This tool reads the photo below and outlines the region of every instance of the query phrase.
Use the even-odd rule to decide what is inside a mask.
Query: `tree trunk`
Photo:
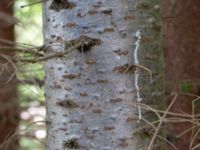
[[[170,111],[176,113],[192,114],[192,102],[196,97],[190,95],[200,95],[200,86],[199,82],[200,70],[200,63],[199,59],[200,53],[199,49],[200,19],[200,0],[175,0],[173,1],[169,0],[165,0],[163,13],[164,17],[164,24],[165,46],[166,74],[166,89],[167,93],[174,92],[186,92],[185,94],[181,93]],[[172,123],[168,123],[169,135],[169,140],[176,146],[178,150],[185,150],[192,149],[195,145],[199,144],[199,138],[194,138],[198,127],[193,128],[189,131],[184,134],[179,138],[176,139],[177,136],[182,133],[189,129],[193,126],[191,122],[185,121],[187,122]],[[195,114],[199,114],[199,101],[196,101],[195,106]],[[192,130],[195,131],[192,135]],[[167,99],[168,103],[171,101]]]
[[[164,105],[163,66],[163,53],[161,47],[161,36],[160,5],[159,0],[145,0],[142,2],[139,0],[112,0],[106,1],[102,0],[96,1],[87,0],[83,1],[71,0],[52,0],[44,3],[44,37],[46,45],[46,56],[59,53],[59,57],[46,60],[45,65],[46,76],[45,83],[47,111],[47,150],[80,149],[87,150],[91,149],[98,150],[143,150],[148,144],[151,137],[145,134],[149,130],[136,134],[135,129],[145,124],[145,118],[152,122],[155,118],[152,112],[145,113],[140,104],[144,102],[148,105],[156,106],[157,109]],[[163,149],[163,142],[155,144],[153,149]],[[76,49],[71,48],[76,46]]]
[[[1,144],[0,149],[5,150],[17,150],[18,144],[17,139],[12,140],[11,142],[5,140],[13,134],[18,126],[19,118],[19,108],[17,96],[16,87],[11,80],[9,81],[10,77],[12,77],[14,72],[14,70],[12,66],[8,61],[1,57],[0,60],[0,68],[1,72],[0,77],[0,106],[0,142]],[[0,5],[0,38],[6,40],[14,41],[14,25],[13,10],[12,6],[8,7],[8,5],[13,1],[11,0],[1,0]],[[4,55],[13,56],[14,54],[13,52],[9,52],[3,51],[1,49],[0,56]],[[5,43],[0,42],[1,46],[5,44]]]

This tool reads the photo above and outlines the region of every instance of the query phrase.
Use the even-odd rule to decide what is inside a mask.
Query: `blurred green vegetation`
[[[44,90],[43,86],[39,86],[33,83],[39,80],[43,81],[44,77],[43,63],[32,64],[18,63],[17,66],[17,71],[18,69],[17,75],[18,79],[22,81],[30,81],[34,84],[27,84],[23,82],[18,85],[18,89],[20,104],[22,108],[21,118],[20,129],[23,129],[33,123],[44,119]],[[43,44],[42,35],[42,16],[41,3],[24,7],[25,8],[21,8],[21,6],[29,5],[37,0],[15,0],[14,3],[14,14],[18,21],[15,27],[15,32],[16,42],[23,43],[28,47],[40,46]],[[44,124],[39,124],[35,123],[33,131],[32,128],[28,128],[23,136],[21,136],[20,141],[21,150],[44,150],[44,143],[40,142],[45,140],[45,128]],[[17,54],[21,56],[26,57],[26,55],[22,54]],[[44,136],[42,137],[36,136],[38,135]]]
[[[18,21],[18,23],[15,29],[16,37],[16,41],[18,42],[22,42],[28,44],[35,45],[33,46],[38,46],[42,45],[43,42],[42,37],[42,18],[41,3],[40,3],[22,8],[21,7],[32,3],[36,1],[33,0],[16,0],[14,5],[15,13],[15,17],[17,17]]]
[[[22,137],[20,141],[20,143],[21,147],[25,150],[38,150],[38,146],[36,145],[38,145],[38,141],[37,141],[27,138]]]
[[[192,91],[192,88],[190,84],[188,83],[184,82],[180,84],[180,91],[189,93],[190,92]]]

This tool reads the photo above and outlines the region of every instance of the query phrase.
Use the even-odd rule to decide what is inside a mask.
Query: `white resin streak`
[[[138,105],[138,121],[140,121],[142,119],[141,108],[140,104],[142,100],[141,96],[140,95],[139,80],[139,75],[140,77],[139,70],[140,69],[136,68],[135,73],[135,82],[136,94],[136,98]],[[138,51],[140,44],[141,38],[141,34],[140,30],[138,30],[135,35],[136,39],[137,38],[135,43],[134,56],[134,63],[137,65],[139,65],[138,55]]]

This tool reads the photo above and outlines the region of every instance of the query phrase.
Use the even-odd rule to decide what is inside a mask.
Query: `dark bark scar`
[[[70,2],[67,0],[53,0],[50,6],[49,5],[49,9],[51,9],[57,11],[57,12],[61,10],[62,9],[71,9],[75,7],[77,5],[75,3],[71,2]]]
[[[68,48],[66,47],[71,47],[71,46],[76,44],[77,43],[83,43],[78,47],[77,48],[78,50],[82,52],[89,51],[92,47],[96,45],[99,45],[103,42],[99,39],[98,39],[90,37],[83,35],[78,38],[79,39],[74,39],[67,42],[66,43],[65,47]]]
[[[74,139],[70,139],[66,141],[64,141],[63,146],[63,148],[76,149],[80,149],[80,145],[78,141],[78,139],[72,138]]]
[[[55,103],[58,105],[62,107],[69,108],[76,108],[80,106],[75,102],[73,101],[75,100],[67,99],[69,100],[65,100]]]

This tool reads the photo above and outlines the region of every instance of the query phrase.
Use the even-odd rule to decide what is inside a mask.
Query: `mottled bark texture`
[[[46,77],[45,82],[47,113],[47,130],[48,134],[47,141],[47,150],[77,149],[86,150],[144,150],[152,136],[144,134],[151,130],[142,131],[139,133],[134,133],[135,129],[145,124],[143,118],[153,121],[155,116],[151,111],[145,112],[142,109],[142,119],[138,121],[138,115],[139,107],[135,105],[142,99],[143,102],[151,106],[161,107],[164,102],[163,73],[163,59],[161,45],[160,0],[107,0],[83,0],[50,0],[44,4],[44,36],[47,46],[46,55],[49,55],[65,51],[70,47],[81,41],[84,36],[87,39],[92,39],[96,42],[85,42],[66,56],[47,60],[45,64]],[[155,143],[153,149],[163,149],[162,141],[161,143]],[[149,72],[144,70],[145,66],[151,70],[153,77],[151,82]]]
[[[5,82],[9,81],[9,77],[13,76],[14,70],[12,66],[8,61],[1,57],[0,60],[0,68],[1,72],[0,77],[0,142],[1,146],[0,149],[5,150],[17,150],[18,144],[17,140],[13,140],[10,142],[6,142],[7,138],[14,133],[18,125],[19,119],[18,114],[19,116],[18,107],[18,102],[16,90],[16,85],[11,81],[7,83]],[[0,28],[0,38],[2,39],[14,41],[14,26],[13,11],[12,4],[9,8],[8,5],[13,1],[11,0],[1,0],[0,5],[0,23],[1,21]],[[12,52],[8,52],[0,50],[0,55],[7,55],[11,56],[15,54]],[[5,43],[0,42],[0,45],[2,45],[6,46]],[[15,80],[15,78],[12,79]]]
[[[166,80],[167,93],[173,92],[177,92],[181,90],[188,93],[193,94],[200,95],[200,84],[199,80],[200,72],[200,63],[199,59],[200,53],[200,41],[199,37],[200,31],[200,0],[165,0],[163,4],[164,9],[163,9],[165,44],[166,73]],[[188,132],[179,138],[176,138],[176,136],[183,132],[192,127],[192,124],[188,122],[180,122],[178,123],[174,123],[168,124],[169,129],[169,133],[168,138],[172,143],[174,143],[178,150],[186,150],[190,149],[191,139],[191,132]],[[170,111],[180,113],[192,114],[192,102],[195,97],[187,95],[180,94],[173,107]],[[199,134],[191,146],[193,147],[199,143]],[[196,106],[195,113],[198,114],[200,109],[199,108],[199,101],[194,105]],[[171,99],[169,99],[168,102],[169,104]],[[195,132],[196,130],[199,128],[195,128]]]

